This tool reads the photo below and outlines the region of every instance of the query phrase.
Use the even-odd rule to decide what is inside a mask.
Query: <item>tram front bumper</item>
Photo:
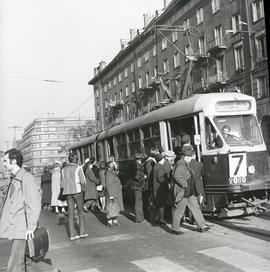
[[[253,181],[243,184],[240,185],[241,189],[242,192],[258,190],[265,190],[270,189],[270,181],[256,180],[257,181]]]

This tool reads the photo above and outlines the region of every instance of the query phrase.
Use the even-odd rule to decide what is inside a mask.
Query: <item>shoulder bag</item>
[[[26,249],[25,256],[29,258],[36,263],[44,259],[45,256],[49,249],[50,240],[49,237],[49,233],[47,228],[43,226],[41,227],[38,226],[34,232],[34,238],[32,239],[28,239],[26,243]],[[28,224],[25,199],[23,199],[24,212],[25,216],[26,224],[27,230],[28,228]],[[22,181],[22,180],[18,180],[21,182],[21,188],[23,194]]]

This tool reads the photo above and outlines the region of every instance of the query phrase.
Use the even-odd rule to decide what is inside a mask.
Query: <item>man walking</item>
[[[75,154],[70,154],[68,160],[69,158],[69,162],[62,170],[62,175],[61,186],[63,189],[63,195],[67,195],[68,213],[68,220],[70,240],[75,240],[80,238],[84,238],[88,236],[86,232],[85,223],[84,209],[83,207],[84,203],[83,198],[83,194],[86,182],[85,177],[83,173],[83,169],[78,165],[78,156]],[[75,212],[75,202],[78,208],[79,222],[79,232],[80,230],[79,236],[75,234],[74,220]]]
[[[185,211],[186,205],[192,213],[196,223],[200,232],[203,232],[209,230],[209,227],[205,225],[205,221],[198,204],[197,197],[196,186],[193,172],[189,165],[193,155],[194,150],[192,145],[182,147],[182,152],[183,158],[179,161],[177,163],[174,173],[174,182],[175,180],[174,189],[174,203],[173,220],[171,229],[173,234],[183,234],[180,230],[180,221]]]
[[[4,203],[2,215],[0,222],[0,238],[6,238],[12,240],[12,247],[7,271],[10,272],[26,271],[25,262],[25,256],[26,240],[34,238],[34,232],[37,227],[41,206],[41,191],[39,186],[35,180],[33,175],[22,168],[23,158],[21,152],[15,149],[11,149],[4,154],[3,164],[6,169],[11,171],[11,178],[6,198]]]

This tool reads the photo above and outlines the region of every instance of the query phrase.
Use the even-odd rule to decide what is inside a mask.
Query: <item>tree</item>
[[[70,134],[70,139],[74,141],[77,141],[83,138],[85,138],[95,134],[96,132],[96,121],[92,120],[87,120],[82,126],[78,126],[70,129],[68,132],[69,136]]]

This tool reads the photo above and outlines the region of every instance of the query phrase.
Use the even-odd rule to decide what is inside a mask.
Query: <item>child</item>
[[[109,203],[108,203],[106,208],[107,214],[108,226],[110,227],[114,226],[118,226],[120,225],[118,221],[118,217],[120,212],[120,210],[113,196],[110,196],[109,199]]]

